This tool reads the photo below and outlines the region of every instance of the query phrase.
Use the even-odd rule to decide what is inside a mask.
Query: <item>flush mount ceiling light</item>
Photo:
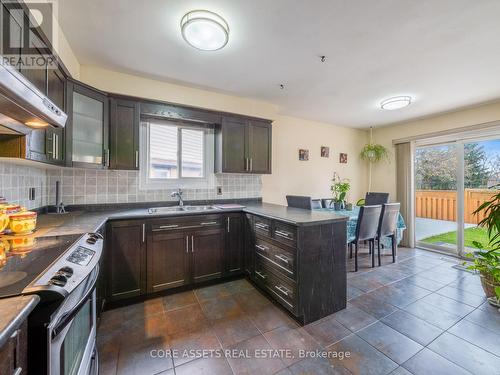
[[[213,51],[221,49],[227,44],[229,37],[229,28],[227,22],[221,17],[215,13],[204,10],[196,10],[187,13],[181,20],[181,32],[184,39],[188,44],[197,49],[205,51]]]
[[[381,108],[385,110],[395,110],[403,108],[411,104],[412,100],[413,99],[409,96],[396,96],[383,100],[380,104]]]

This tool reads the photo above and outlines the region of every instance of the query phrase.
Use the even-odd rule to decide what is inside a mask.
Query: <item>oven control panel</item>
[[[95,251],[82,246],[78,246],[67,258],[67,261],[82,266],[87,266],[90,262],[95,254]]]
[[[24,293],[36,292],[47,289],[57,292],[65,296],[77,287],[92,271],[96,267],[102,253],[103,241],[102,235],[95,233],[89,233],[84,235],[53,263],[45,270],[45,272],[24,289]]]

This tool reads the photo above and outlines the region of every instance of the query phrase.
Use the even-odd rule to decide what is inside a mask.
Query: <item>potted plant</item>
[[[481,211],[485,216],[479,223],[479,225],[487,228],[489,242],[487,246],[477,241],[473,242],[474,246],[480,250],[473,254],[469,253],[467,257],[472,258],[474,263],[467,268],[472,270],[477,271],[480,275],[482,285],[489,302],[493,305],[500,307],[500,191],[489,200],[485,202],[474,211],[476,215]],[[493,187],[496,188],[500,187],[500,184]]]
[[[338,210],[342,209],[345,205],[345,201],[347,193],[350,189],[350,183],[348,179],[341,179],[338,174],[334,173],[332,181],[331,190],[333,195],[334,209]]]
[[[368,161],[369,165],[369,181],[368,192],[372,191],[371,190],[372,176],[372,164],[377,163],[381,161],[389,161],[389,157],[390,155],[388,150],[382,145],[373,143],[372,127],[370,127],[370,139],[369,143],[365,145],[362,149],[360,153],[360,159]]]

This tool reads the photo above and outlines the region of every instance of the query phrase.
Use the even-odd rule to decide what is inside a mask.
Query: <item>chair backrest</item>
[[[365,201],[365,205],[380,205],[385,204],[389,202],[389,193],[377,192],[369,192],[366,194]]]
[[[333,208],[333,199],[329,198],[325,199],[321,199],[323,208]]]
[[[312,209],[318,209],[323,208],[322,201],[321,199],[312,199],[311,201],[311,205]]]
[[[396,231],[400,208],[400,203],[393,203],[389,204],[383,204],[381,212],[378,233],[379,238],[386,236],[395,234]]]
[[[366,240],[373,239],[376,237],[379,225],[380,217],[382,209],[382,205],[373,205],[371,206],[364,206],[360,207],[357,224],[356,231],[356,238],[358,241],[362,240]]]
[[[309,196],[301,196],[287,195],[286,197],[288,206],[298,208],[307,209],[311,210],[312,208],[311,197]]]

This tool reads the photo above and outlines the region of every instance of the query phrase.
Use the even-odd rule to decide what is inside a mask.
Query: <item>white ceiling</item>
[[[60,0],[59,5],[60,24],[81,64],[89,64],[243,96],[265,100],[280,105],[282,113],[351,127],[377,126],[433,114],[500,98],[500,1],[496,0],[271,0],[84,0]],[[224,49],[214,52],[201,52],[187,45],[181,37],[179,23],[182,16],[192,9],[206,9],[219,13],[230,25],[230,41]],[[396,111],[381,111],[378,106],[381,100],[394,95],[412,95],[416,101],[409,107]],[[320,63],[319,55],[327,55],[326,63]],[[280,90],[279,83],[285,84],[285,90]]]

